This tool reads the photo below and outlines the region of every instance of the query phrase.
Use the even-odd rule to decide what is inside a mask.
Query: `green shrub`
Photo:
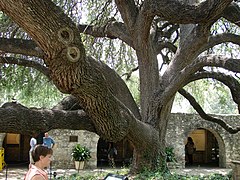
[[[166,161],[169,162],[176,162],[176,160],[175,155],[173,150],[175,149],[172,147],[166,147],[165,151],[166,155]]]
[[[90,159],[91,157],[90,153],[91,153],[89,149],[87,147],[83,146],[79,145],[81,144],[76,144],[72,150],[72,153],[71,154],[74,160],[77,161],[86,161]]]

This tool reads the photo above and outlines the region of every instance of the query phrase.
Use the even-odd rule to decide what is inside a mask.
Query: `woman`
[[[32,166],[30,165],[34,163],[32,156],[32,151],[33,151],[35,146],[37,145],[37,141],[35,137],[37,136],[35,135],[30,139],[30,143],[29,158],[30,161],[29,168]]]
[[[192,165],[193,163],[193,155],[196,150],[196,148],[192,138],[190,137],[188,137],[188,140],[186,145],[185,146],[186,153],[188,160],[189,164]]]
[[[50,166],[51,159],[53,152],[53,150],[52,149],[42,145],[37,145],[32,152],[32,156],[33,160],[35,163],[31,165],[31,166],[25,177],[25,180],[48,180],[48,178],[47,173],[43,169]]]

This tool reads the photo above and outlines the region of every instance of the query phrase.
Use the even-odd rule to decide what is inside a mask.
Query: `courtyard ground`
[[[183,175],[200,175],[202,176],[211,174],[215,173],[224,175],[228,174],[231,170],[232,169],[221,168],[201,167],[187,167],[189,168],[181,169],[171,169],[171,172]],[[10,166],[6,169],[5,167],[1,172],[0,170],[0,180],[23,180],[28,168],[27,166]],[[103,168],[99,168],[101,169],[94,169],[80,170],[79,173],[83,175],[84,174],[97,174],[101,175],[103,173],[116,173],[116,172],[121,169]],[[65,176],[73,174],[78,173],[78,171],[74,169],[53,169],[52,172],[56,172],[56,177]],[[54,178],[52,174],[51,178],[49,175],[49,180],[50,178],[53,180]]]

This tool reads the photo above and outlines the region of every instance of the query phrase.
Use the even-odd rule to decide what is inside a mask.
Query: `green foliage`
[[[170,171],[163,172],[159,170],[153,171],[145,169],[146,170],[141,173],[132,175],[129,175],[129,169],[127,168],[123,168],[119,169],[104,169],[103,171],[99,171],[85,170],[75,174],[62,176],[57,178],[57,179],[62,180],[95,180],[104,179],[108,173],[127,176],[129,179],[134,180],[228,180],[232,179],[232,172],[231,170],[229,174],[224,175],[216,173],[214,173],[207,175],[202,175],[178,174],[174,172],[170,172]]]
[[[90,170],[88,171],[84,170],[86,171],[81,171],[79,174],[77,173],[67,176],[56,177],[58,178],[56,179],[63,180],[95,180],[104,179],[107,175],[108,173],[112,173],[118,175],[126,175],[129,171],[130,170],[126,169],[123,168],[119,170],[114,169],[101,171],[94,171]]]
[[[97,178],[97,176],[93,175],[80,175],[76,173],[77,174],[72,174],[72,175],[65,177],[67,176],[63,176],[56,178],[59,180],[96,180]]]
[[[231,178],[231,174],[226,175],[226,176],[219,174],[212,174],[203,176],[199,175],[182,175],[174,173],[166,172],[168,173],[163,173],[158,171],[154,172],[152,172],[148,171],[150,172],[145,172],[138,175],[133,179],[144,180],[179,180],[230,180]]]
[[[226,175],[216,174],[212,174],[203,176],[197,175],[183,175],[167,172],[169,173],[163,173],[159,171],[154,171],[156,172],[150,171],[145,171],[145,172],[138,174],[134,176],[129,176],[128,175],[129,179],[136,180],[229,180],[233,177],[232,176],[231,174]],[[73,174],[69,176],[65,176],[57,177],[57,179],[62,180],[96,180],[103,179],[108,174],[107,172],[95,173],[92,172],[86,173],[81,172],[80,174]],[[126,172],[122,173],[120,169],[120,172],[114,172],[114,174],[125,175],[126,175]]]
[[[15,65],[3,65],[1,66],[0,95],[1,93],[0,100],[0,105],[4,103],[12,100],[12,98],[16,99],[20,103],[26,106],[45,107],[50,108],[62,99],[65,95],[62,94],[46,77],[39,72],[31,68],[27,68]]]
[[[207,51],[206,54],[220,54],[225,55],[229,57],[235,58],[239,58],[239,45],[233,44],[234,43],[224,42],[226,43],[222,43],[216,46],[215,46]],[[211,28],[211,33],[212,35],[216,35],[224,32],[225,33],[239,34],[240,32],[239,27],[223,18],[221,18],[216,22],[215,22]]]
[[[204,79],[192,82],[183,88],[186,90],[193,95],[193,96],[201,106],[206,113],[227,114],[236,114],[237,112],[237,107],[235,103],[233,102],[230,90],[224,85],[221,83],[212,79]],[[175,111],[183,109],[182,110],[181,112],[192,113],[196,113],[196,112],[190,105],[186,99],[179,94],[177,94],[174,103]]]
[[[169,162],[176,162],[176,160],[174,152],[174,148],[172,147],[166,147],[165,151],[166,155],[166,161]]]
[[[85,46],[86,52],[97,60],[105,63],[110,67],[116,71],[120,75],[130,71],[134,68],[138,66],[137,64],[136,57],[134,50],[123,42],[119,40],[113,40],[105,38],[100,38],[102,39],[92,37],[87,35],[82,35],[83,42]]]
[[[197,101],[203,108],[206,113],[230,114],[236,114],[238,113],[236,104],[233,102],[232,97],[230,91],[227,87],[216,80],[210,79],[204,79],[192,82],[183,88],[185,89],[194,96]],[[235,58],[239,59],[239,46],[232,43],[226,42],[227,43],[222,43],[213,47],[213,48],[209,49],[203,53],[204,55],[211,54],[225,55],[227,57]],[[220,34],[225,33],[239,34],[240,32],[239,27],[223,18],[221,18],[215,22],[211,28],[211,34],[215,36]],[[174,112],[182,110],[181,112],[192,113],[196,112],[180,94],[177,94],[175,100],[174,104],[175,108]],[[204,68],[209,71],[222,72],[227,74],[231,74],[230,73],[220,68]],[[239,77],[239,74],[234,76]],[[238,79],[240,78],[235,78]]]
[[[207,176],[201,177],[203,176],[192,176],[188,175],[184,176],[185,175],[169,174],[164,174],[157,172],[159,173],[152,173],[144,174],[140,174],[135,177],[134,177],[130,179],[139,180],[177,180],[230,180],[231,178],[231,177],[218,174],[214,174]],[[94,175],[87,175],[85,176],[77,174],[72,175],[67,177],[59,177],[56,179],[63,180],[99,180],[99,174],[98,176]],[[105,176],[101,176],[102,179]]]
[[[86,161],[90,159],[91,157],[90,153],[91,153],[89,149],[85,146],[80,146],[82,145],[78,144],[77,145],[76,144],[72,150],[72,153],[71,154],[74,160],[77,161]]]
[[[140,106],[140,98],[139,83],[139,78],[136,76],[132,75],[130,79],[129,80],[125,80],[125,82],[127,85],[131,93],[137,104],[138,105]]]
[[[45,77],[31,68],[21,68],[11,65],[0,65],[0,71],[3,71],[3,79],[0,72],[0,80],[5,82],[0,82],[0,104],[15,98],[21,103],[27,106],[46,107],[52,107],[56,102],[61,100],[65,96],[56,89],[52,83],[48,81]],[[87,35],[81,34],[87,53],[99,61],[103,61],[118,72],[121,75],[129,72],[134,68],[138,66],[137,64],[135,50],[130,47],[125,43],[120,40],[105,38],[98,38]],[[72,20],[78,24],[84,24],[100,26],[105,26],[115,20],[122,21],[115,5],[114,1],[105,1],[93,0],[89,1],[73,0],[53,0]],[[231,97],[229,90],[218,83],[203,80],[192,83],[187,86],[187,90],[192,93],[199,103],[207,113],[212,113],[233,114],[237,113],[237,108]],[[7,16],[0,12],[0,25],[1,37],[29,39],[31,38],[16,24]],[[222,54],[228,56],[228,57],[239,58],[239,46],[231,43],[221,43],[221,44],[204,52],[206,54]],[[221,17],[211,28],[211,35],[217,35],[224,32],[239,34],[239,27]],[[140,101],[139,83],[139,79],[131,76],[131,79],[126,83],[138,105]],[[174,105],[178,110],[180,106],[184,107],[182,111],[192,113],[196,111],[192,107],[185,108],[187,103],[181,103],[186,101],[179,95],[177,95]],[[166,22],[158,21],[159,26]],[[178,39],[175,44],[178,47]],[[172,55],[168,54],[170,60]],[[174,35],[172,40],[176,38]],[[29,59],[29,57],[23,57]]]

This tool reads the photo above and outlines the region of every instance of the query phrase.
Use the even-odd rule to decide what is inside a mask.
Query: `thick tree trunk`
[[[138,121],[131,121],[130,127],[131,126],[132,127],[127,137],[132,143],[134,147],[134,153],[132,165],[132,170],[133,172],[137,171],[138,172],[144,169],[148,169],[150,170],[155,169],[159,167],[164,157],[161,155],[163,155],[161,149],[162,146],[159,141],[159,132],[154,128],[152,126],[142,122]]]
[[[16,1],[11,0],[7,1],[0,1],[0,9],[6,13],[17,23],[28,32],[43,51],[45,55],[44,60],[48,67],[50,72],[50,76],[54,83],[61,92],[71,94],[75,97],[91,120],[92,125],[91,130],[96,132],[101,137],[109,141],[115,142],[127,137],[133,143],[135,148],[134,161],[134,169],[139,170],[143,165],[152,168],[156,167],[157,158],[159,153],[158,148],[158,132],[150,126],[139,121],[136,117],[139,117],[139,113],[132,108],[129,108],[124,101],[120,101],[113,93],[114,92],[109,85],[101,69],[94,59],[85,56],[84,48],[81,42],[80,33],[72,21],[58,8],[50,1],[46,0],[38,1],[28,1],[22,0]],[[59,127],[53,125],[56,119],[47,115],[42,120],[44,126],[42,126],[35,130],[32,126],[28,133],[32,133],[36,131],[43,131]],[[42,115],[41,111],[33,111],[29,109],[28,114],[34,113]],[[9,128],[9,131],[14,132],[21,131],[20,129],[16,130]],[[60,111],[60,114],[64,115],[67,120],[67,113]],[[58,111],[52,110],[51,113],[55,114]],[[1,111],[7,111],[7,108],[2,108]],[[72,127],[66,123],[70,130]],[[10,121],[14,121],[15,115]],[[82,127],[74,126],[80,129]],[[76,118],[76,122],[80,123]]]
[[[87,58],[80,37],[80,33],[73,22],[57,7],[50,1],[45,0],[41,1],[27,1],[21,0],[17,2],[13,1],[1,1],[0,6],[3,11],[7,13],[22,27],[28,32],[41,48],[46,55],[44,59],[49,68],[51,78],[58,89],[65,93],[71,94],[77,97],[82,107],[92,120],[98,134],[102,137],[111,141],[116,141],[120,140],[128,134],[128,120],[124,118],[124,111],[128,111],[124,104],[117,99],[113,94],[102,72],[96,64],[95,60],[91,58]],[[38,27],[40,23],[41,28]]]
[[[168,118],[176,92],[183,86],[190,74],[199,70],[192,68],[187,72],[189,66],[202,51],[209,38],[209,31],[211,24],[219,17],[221,13],[232,0],[212,1],[204,1],[198,6],[185,5],[178,1],[169,2],[165,1],[143,1],[142,6],[138,8],[133,1],[127,1],[115,0],[116,4],[124,22],[122,26],[126,33],[125,39],[136,51],[139,63],[141,103],[141,117],[137,106],[122,79],[109,68],[90,57],[86,57],[85,50],[81,40],[80,31],[72,20],[58,7],[50,0],[33,1],[21,0],[0,0],[0,9],[29,34],[41,50],[35,56],[43,58],[47,69],[46,73],[61,92],[73,95],[75,98],[66,99],[51,110],[27,108],[17,104],[5,104],[0,110],[0,131],[28,134],[62,128],[71,129],[82,129],[94,132],[106,140],[116,142],[126,137],[134,145],[133,171],[138,171],[144,168],[153,169],[161,167],[165,170],[165,137],[167,129]],[[152,38],[150,31],[155,15],[173,23],[187,24],[191,23],[198,24],[189,31],[177,50],[162,78],[159,78],[157,55],[153,39],[157,41],[159,37]],[[28,54],[33,56],[36,52],[34,47]],[[72,102],[77,103],[77,106],[73,106]],[[104,27],[104,33],[108,26]],[[74,111],[68,110],[74,107]],[[180,12],[176,17],[176,12]]]
[[[157,57],[156,57],[153,46],[150,42],[143,42],[145,41],[136,43],[136,46],[138,46],[136,51],[137,53],[139,65],[140,86],[141,107],[141,113],[143,121],[155,126],[155,122],[151,122],[150,120],[153,120],[148,117],[148,108],[151,103],[151,100],[154,92],[159,88],[159,74]],[[142,49],[146,49],[143,52]],[[141,46],[138,45],[140,44]]]

